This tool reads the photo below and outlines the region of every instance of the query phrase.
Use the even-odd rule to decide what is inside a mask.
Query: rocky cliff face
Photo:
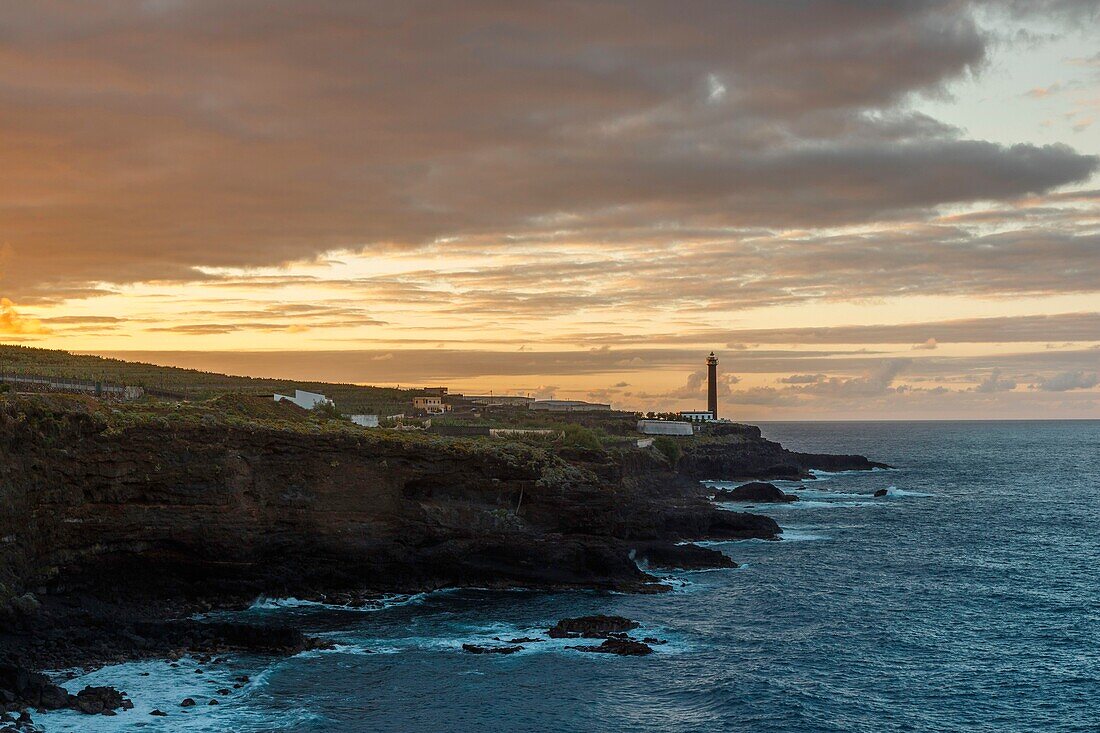
[[[679,478],[654,452],[555,451],[526,444],[458,440],[375,431],[310,432],[214,421],[174,423],[170,417],[118,425],[97,408],[74,399],[7,400],[0,405],[0,497],[5,509],[0,525],[0,568],[8,596],[43,589],[51,593],[81,590],[164,596],[236,592],[301,593],[341,587],[412,590],[458,584],[630,588],[651,580],[627,557],[631,543],[707,536],[774,537],[779,529],[770,519],[712,509],[694,483]]]
[[[699,480],[721,480],[736,481],[757,479],[796,480],[806,478],[811,470],[837,471],[848,470],[869,470],[875,468],[887,468],[886,464],[877,463],[859,455],[837,455],[802,453],[787,450],[778,443],[764,439],[757,426],[734,424],[711,425],[701,440],[694,441],[686,447],[679,463],[680,470],[685,476]]]
[[[45,396],[0,398],[0,654],[28,664],[58,666],[155,654],[181,647],[215,649],[236,643],[189,627],[187,644],[165,630],[164,620],[199,608],[245,602],[259,594],[307,597],[350,597],[363,592],[411,592],[450,586],[658,590],[657,579],[639,569],[632,556],[669,567],[729,566],[729,559],[712,549],[676,544],[682,540],[709,538],[776,538],[780,530],[771,518],[716,509],[697,479],[795,477],[812,467],[870,467],[847,457],[814,457],[788,452],[749,426],[724,426],[725,433],[689,446],[676,470],[654,449],[589,450],[534,443],[461,439],[358,428],[286,414],[268,402],[141,407],[118,410],[79,397]]]

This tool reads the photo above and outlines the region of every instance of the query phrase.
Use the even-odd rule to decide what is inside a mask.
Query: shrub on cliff
[[[601,441],[594,431],[577,424],[570,423],[563,426],[564,444],[568,446],[583,448],[593,450],[600,450],[602,447]]]
[[[669,436],[659,436],[654,439],[653,445],[669,462],[674,467],[682,456],[682,449],[678,442]]]

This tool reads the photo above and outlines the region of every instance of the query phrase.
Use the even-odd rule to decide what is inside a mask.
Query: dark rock
[[[185,707],[183,708],[192,707],[196,705],[195,699],[190,698],[186,698],[180,703],[180,707]]]
[[[627,638],[610,638],[597,646],[571,646],[566,648],[584,652],[613,654],[625,656],[643,656],[653,653],[653,649],[646,643]]]
[[[888,495],[888,489],[879,489],[874,492],[873,497],[884,497]]]
[[[647,637],[643,639],[644,643],[651,645],[662,645],[667,643],[667,640],[663,640],[653,637]]]
[[[588,616],[562,619],[555,626],[548,630],[548,635],[552,638],[606,638],[610,633],[630,631],[637,628],[640,624],[624,617],[603,615]]]
[[[209,707],[210,706],[214,706],[219,704],[218,700],[213,698],[208,702]]]
[[[20,666],[8,664],[0,664],[0,698],[7,707],[15,709],[30,708],[53,710],[70,706],[71,697],[63,688],[54,684],[46,675],[34,672]]]
[[[133,708],[133,703],[122,693],[112,687],[107,686],[95,687],[89,686],[78,692],[71,706],[75,709],[87,714],[113,714],[118,709],[127,710]]]
[[[781,503],[797,501],[798,497],[792,494],[787,494],[771,483],[757,482],[751,482],[732,489],[719,489],[715,491],[714,498],[719,501],[732,501],[764,503]]]
[[[694,569],[727,568],[737,567],[737,563],[720,551],[691,544],[678,544],[666,542],[640,544],[635,547],[635,558],[657,568],[693,570]]]
[[[523,650],[523,646],[486,646],[464,643],[462,647],[464,651],[475,654],[511,654]]]
[[[231,694],[229,689],[225,688],[221,688],[221,689],[216,690],[216,693],[223,696],[227,696]]]

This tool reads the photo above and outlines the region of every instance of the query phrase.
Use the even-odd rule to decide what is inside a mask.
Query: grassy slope
[[[394,414],[410,409],[416,391],[356,385],[242,377],[85,355],[78,355],[63,351],[0,344],[0,372],[20,373],[106,382],[165,390],[196,399],[206,399],[225,393],[268,395],[277,392],[292,394],[294,389],[319,392],[334,400],[343,413]]]

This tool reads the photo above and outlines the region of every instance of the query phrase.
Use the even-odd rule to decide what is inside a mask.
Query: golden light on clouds
[[[392,384],[445,383],[473,391],[508,390],[597,398],[630,408],[696,407],[690,388],[700,352],[721,352],[729,414],[751,417],[931,416],[1100,415],[1100,394],[1091,377],[1100,369],[1100,126],[1091,123],[1100,87],[1094,3],[881,2],[729,3],[582,3],[551,10],[542,4],[400,2],[279,4],[106,1],[77,7],[45,2],[11,8],[0,44],[0,260],[0,333],[25,343],[90,352],[135,353],[153,361],[260,374]]]
[[[0,334],[17,335],[47,335],[51,330],[45,327],[36,319],[20,315],[12,301],[7,298],[0,297]]]

